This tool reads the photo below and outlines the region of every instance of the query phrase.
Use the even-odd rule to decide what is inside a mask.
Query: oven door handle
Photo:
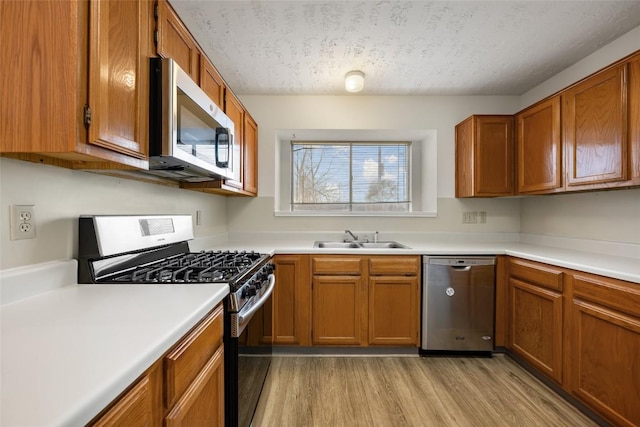
[[[275,277],[272,273],[268,277],[268,281],[267,290],[261,295],[260,300],[256,303],[245,313],[238,313],[238,329],[243,330],[246,323],[248,323],[258,309],[259,309],[264,305],[266,301],[271,295],[273,291],[275,283]]]

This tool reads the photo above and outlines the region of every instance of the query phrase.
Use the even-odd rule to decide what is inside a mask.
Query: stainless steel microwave
[[[147,173],[178,181],[196,182],[209,181],[223,178],[240,181],[240,146],[234,139],[234,123],[224,113],[174,60],[165,58],[152,58],[150,70],[149,167]]]

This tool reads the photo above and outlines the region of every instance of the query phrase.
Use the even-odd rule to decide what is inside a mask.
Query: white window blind
[[[411,211],[409,158],[410,142],[303,142],[297,141],[291,143],[291,211],[376,212],[407,212]]]

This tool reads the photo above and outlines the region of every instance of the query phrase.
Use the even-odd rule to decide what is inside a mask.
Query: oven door
[[[231,325],[229,329],[229,336],[225,338],[225,377],[226,389],[225,393],[226,409],[225,419],[227,427],[250,427],[271,363],[273,339],[272,326],[273,313],[271,293],[275,284],[275,278],[272,273],[269,277],[268,289],[261,299],[261,303],[253,307],[248,314],[229,315]]]
[[[255,314],[239,338],[238,357],[238,427],[250,427],[271,363],[273,339],[272,330],[272,300],[270,296],[268,300]]]

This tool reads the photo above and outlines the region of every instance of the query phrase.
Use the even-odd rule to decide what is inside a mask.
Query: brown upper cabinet
[[[629,180],[632,185],[640,185],[640,52],[629,59],[628,66],[628,100],[627,100],[629,112],[628,122],[629,136],[629,159],[630,175]]]
[[[154,35],[157,47],[157,54],[165,58],[171,58],[198,84],[200,84],[200,51],[196,42],[184,25],[173,9],[166,0],[159,0],[155,6],[155,14],[157,21],[157,27]]]
[[[517,175],[517,187],[518,193],[525,194],[546,193],[563,191],[562,166],[561,112],[560,96],[556,95],[532,106],[516,115],[516,126],[517,132],[516,143],[517,161],[516,165]]]
[[[243,179],[243,190],[252,195],[257,195],[258,187],[257,175],[258,173],[258,127],[255,121],[247,111],[245,111],[244,120],[244,130]]]
[[[456,139],[455,143],[456,161],[456,197],[484,197],[507,196],[514,194],[514,117],[510,115],[473,115],[456,126],[455,131]]]
[[[54,2],[1,2],[3,24],[0,35],[3,41],[2,62],[13,65],[7,68],[0,82],[0,91],[6,101],[1,106],[0,150],[5,156],[77,169],[148,168],[148,118],[149,58],[152,54],[151,23],[153,18],[151,2],[142,0],[128,2],[76,1]]]
[[[607,184],[628,180],[627,109],[627,64],[624,63],[599,73],[577,84],[562,94],[563,104],[563,125],[565,146],[566,174],[566,184],[569,191],[594,184],[599,184],[598,188],[608,186]]]
[[[456,197],[480,197],[513,195],[508,190],[511,176],[509,172],[516,173],[516,194],[542,194],[640,186],[640,52],[636,52],[547,98],[515,114],[516,138],[516,163],[512,162],[507,128],[501,129],[499,119],[508,120],[509,116],[472,116],[456,126]]]
[[[200,86],[203,90],[219,108],[224,109],[224,102],[225,86],[224,81],[221,76],[211,62],[204,55],[200,55]]]

